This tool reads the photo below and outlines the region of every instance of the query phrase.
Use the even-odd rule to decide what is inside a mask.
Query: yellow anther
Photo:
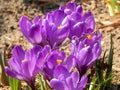
[[[88,34],[90,35],[87,35],[88,40],[91,40],[92,39],[92,35]]]
[[[26,60],[22,60],[22,63],[26,62]]]
[[[59,31],[62,27],[63,26],[61,26],[56,27],[58,28]]]
[[[62,62],[62,60],[58,59],[57,62],[57,63],[59,66]]]

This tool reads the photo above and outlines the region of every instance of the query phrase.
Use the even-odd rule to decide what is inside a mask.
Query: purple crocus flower
[[[42,67],[43,59],[41,55],[41,53],[45,53],[43,55],[47,54],[46,53],[46,50],[44,49],[48,49],[48,46],[44,47],[46,48],[39,47],[41,46],[36,46],[31,49],[30,50],[26,52],[19,46],[15,46],[12,52],[13,55],[12,56],[9,62],[10,66],[10,68],[6,67],[5,68],[6,73],[12,77],[17,79],[26,81],[30,86],[33,89],[31,90],[35,90],[34,84],[35,82],[35,77],[38,72],[40,72],[40,70]],[[39,68],[38,66],[39,63]]]
[[[72,36],[75,36],[80,37],[86,35],[84,34],[92,33],[93,32],[95,27],[95,23],[93,15],[91,12],[88,12],[82,16],[78,13],[76,12],[74,13],[73,13],[69,16],[70,20],[70,32],[69,37],[71,40]]]
[[[76,58],[76,65],[80,73],[80,75],[84,75],[88,69],[92,67],[93,63],[97,60],[100,55],[102,51],[101,46],[101,37],[102,39],[100,32],[96,33],[95,31],[95,33],[86,35],[86,36],[80,39],[81,38],[75,37],[74,38],[71,44],[72,55],[73,54]]]
[[[75,60],[74,56],[70,55],[67,59],[66,56],[67,55],[63,52],[59,52],[58,50],[54,50],[54,51],[50,53],[50,54],[46,60],[44,64],[43,70],[44,72],[45,77],[49,80],[51,80],[53,77],[53,72],[56,67],[60,65],[62,65],[68,69],[70,72],[72,70],[75,65]]]
[[[85,34],[88,33],[90,33],[94,31],[95,26],[95,22],[93,14],[90,12],[88,12],[84,14],[83,13],[82,7],[78,4],[74,2],[69,2],[64,6],[62,6],[58,9],[62,10],[67,14],[70,21],[70,31],[69,38],[72,39],[72,36],[76,35],[76,36],[80,37]]]
[[[50,82],[51,87],[55,90],[83,90],[85,87],[87,83],[87,77],[88,76],[84,75],[80,78],[80,76],[78,72],[76,71],[75,71],[71,73],[63,66],[57,66],[54,71],[54,77]]]
[[[45,41],[46,37],[45,33],[46,34],[44,29],[43,31],[42,18],[41,20],[38,16],[34,18],[33,22],[30,21],[26,16],[22,16],[19,21],[20,31],[21,29],[21,31],[28,41],[34,45],[39,45],[44,46],[42,45],[48,43],[46,42]]]
[[[58,46],[68,37],[69,33],[69,22],[68,18],[67,18],[65,13],[63,12],[65,11],[58,10],[54,10],[56,11],[49,12],[45,17],[43,22],[44,22],[45,27],[44,28],[46,31],[47,35],[47,39],[49,43],[50,46],[54,47]]]

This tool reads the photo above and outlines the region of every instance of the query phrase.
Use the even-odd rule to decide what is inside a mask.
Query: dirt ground
[[[16,45],[20,45],[24,47],[26,49],[30,48],[31,46],[23,36],[21,32],[20,31],[18,24],[19,18],[24,15],[28,16],[31,19],[38,15],[42,17],[47,12],[57,8],[59,4],[63,4],[66,2],[59,3],[61,2],[54,2],[54,0],[0,0],[0,51],[2,54],[5,50],[6,59],[9,59],[11,55],[11,51],[14,46]],[[114,51],[113,70],[113,81],[112,79],[113,84],[115,84],[120,85],[120,15],[116,15],[111,17],[108,12],[108,10],[104,0],[83,0],[82,5],[84,10],[87,11],[92,11],[95,17],[96,23],[96,30],[98,30],[98,29],[102,32],[103,36],[103,51],[108,50],[109,50],[110,44],[110,34],[113,34]],[[0,85],[0,90],[7,90],[2,88],[2,85]],[[63,0],[55,0],[58,1],[65,1]],[[80,3],[81,0],[76,0]],[[42,1],[44,2],[41,2]]]

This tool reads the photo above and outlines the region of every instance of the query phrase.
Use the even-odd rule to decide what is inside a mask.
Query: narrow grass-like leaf
[[[9,82],[11,89],[12,90],[20,90],[20,86],[21,84],[20,80],[14,79],[16,78],[9,77]]]
[[[1,83],[5,85],[9,85],[8,80],[8,78],[6,74],[4,69],[4,65],[2,55],[0,52],[0,61],[1,71],[2,69],[1,74]]]
[[[46,90],[45,83],[45,82],[42,75],[38,75],[38,78],[40,81],[41,90]]]
[[[111,42],[110,45],[111,43],[110,50],[108,58],[108,65],[106,73],[106,79],[113,77],[112,76],[112,70],[113,58],[113,47],[112,34],[110,38]],[[106,90],[108,90],[109,86],[110,88],[111,83],[111,79],[110,78],[106,84]]]
[[[96,86],[96,84],[97,78],[93,77],[93,79],[90,83],[89,90],[95,90]]]

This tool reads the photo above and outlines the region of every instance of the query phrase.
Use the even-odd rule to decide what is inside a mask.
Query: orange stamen
[[[88,40],[91,40],[92,39],[92,35],[88,34],[90,35],[87,35]]]
[[[57,62],[57,63],[59,66],[62,62],[62,60],[58,59]]]

